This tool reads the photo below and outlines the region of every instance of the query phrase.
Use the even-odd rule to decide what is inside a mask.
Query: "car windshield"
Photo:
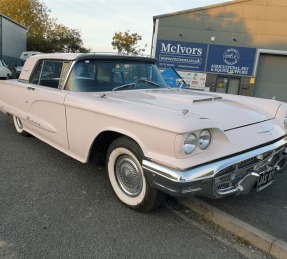
[[[82,92],[116,91],[136,89],[143,89],[166,88],[168,87],[155,64],[147,62],[137,62],[126,60],[105,61],[88,59],[79,61],[76,63],[72,70],[66,85],[66,90]]]

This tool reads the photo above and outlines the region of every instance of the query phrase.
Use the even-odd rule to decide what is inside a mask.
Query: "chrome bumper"
[[[172,196],[200,195],[212,198],[219,198],[231,195],[247,194],[254,186],[257,182],[260,174],[267,170],[275,170],[276,173],[287,171],[287,137],[272,143],[253,150],[241,153],[237,155],[222,159],[183,171],[168,168],[148,160],[143,160],[143,168],[149,181],[152,186]]]

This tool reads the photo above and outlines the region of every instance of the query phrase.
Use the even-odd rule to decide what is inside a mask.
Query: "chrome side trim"
[[[159,176],[164,178],[169,181],[176,183],[188,183],[206,180],[213,178],[219,172],[225,168],[245,160],[261,154],[265,152],[273,150],[283,146],[287,144],[287,137],[283,138],[273,143],[259,148],[254,150],[250,151],[228,158],[217,161],[209,164],[205,164],[185,171],[182,171],[166,167],[154,162],[146,160],[143,160],[143,169],[148,170],[151,174]]]

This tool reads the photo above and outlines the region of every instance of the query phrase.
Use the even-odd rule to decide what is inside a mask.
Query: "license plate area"
[[[261,173],[260,172],[260,176],[257,182],[257,184],[256,191],[258,192],[269,186],[274,180],[275,175],[275,171],[272,167],[272,169],[267,170]]]

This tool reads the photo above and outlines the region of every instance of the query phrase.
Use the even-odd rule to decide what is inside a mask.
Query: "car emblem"
[[[262,134],[267,133],[270,135],[272,135],[271,131],[273,130],[273,127],[270,128],[260,132],[258,132],[258,134]]]

